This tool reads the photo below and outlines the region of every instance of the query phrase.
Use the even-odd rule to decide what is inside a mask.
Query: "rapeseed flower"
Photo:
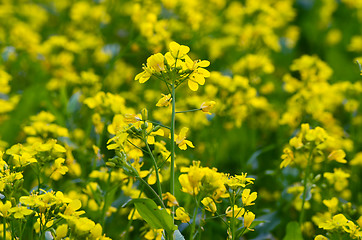
[[[183,207],[178,207],[176,210],[176,214],[175,218],[176,220],[180,220],[181,222],[186,223],[190,221],[190,218],[188,214]]]
[[[236,205],[234,205],[233,209],[230,205],[226,210],[226,216],[229,217],[239,218],[243,216],[245,212],[245,209],[244,208],[240,208]]]

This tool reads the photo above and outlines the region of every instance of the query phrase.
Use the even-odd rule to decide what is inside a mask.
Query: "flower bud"
[[[145,108],[144,107],[141,111],[142,119],[144,121],[148,120],[148,110]]]

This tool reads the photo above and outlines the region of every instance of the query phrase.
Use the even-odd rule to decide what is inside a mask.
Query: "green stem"
[[[7,218],[3,217],[3,239],[6,240],[6,219]]]
[[[40,190],[41,179],[40,181],[40,167],[38,162],[37,164],[37,171],[36,175],[37,173],[38,187],[38,194]]]
[[[194,197],[195,205],[196,205],[194,211],[193,216],[193,220],[191,226],[190,235],[190,239],[194,239],[194,235],[196,227],[196,222],[197,212],[200,206],[199,207],[199,203],[202,198],[202,194],[199,194],[198,198],[197,198],[194,193],[193,199]]]
[[[155,190],[143,179],[139,176],[135,176],[146,186],[147,186],[156,197],[164,209],[165,208],[166,208],[162,200]]]
[[[175,86],[175,78],[173,79],[172,88],[172,107],[171,126],[171,130],[170,128],[171,136],[171,160],[170,187],[170,191],[173,196],[175,196],[175,190],[174,192],[175,182],[175,143],[174,139],[175,131],[175,112],[176,105]],[[175,208],[173,205],[171,212],[172,218],[174,223],[174,216]]]
[[[194,109],[182,111],[175,112],[176,114],[179,113],[184,113],[198,111],[203,109],[199,108],[198,109]]]
[[[136,210],[135,207],[132,213],[129,221],[127,225],[125,233],[123,237],[124,240],[127,240],[128,239],[128,235],[130,230],[131,224],[132,226],[133,218]],[[143,184],[140,190],[140,194],[139,192],[138,198],[140,198],[143,192],[144,185],[143,187]]]
[[[302,200],[301,212],[299,222],[301,228],[304,218],[305,210],[304,208],[306,197],[307,184],[309,172],[310,171],[311,163],[314,147],[312,146],[308,157],[307,164],[305,171],[304,182],[303,187],[304,187],[303,191]]]
[[[148,120],[147,121],[155,125],[158,125],[167,129],[169,129],[171,128],[160,123]]]
[[[236,239],[235,238],[235,207],[234,209],[235,201],[235,193],[233,189],[232,204],[232,213],[231,224],[232,240]]]
[[[109,174],[107,182],[107,189],[105,193],[104,200],[104,204],[102,210],[102,216],[101,223],[102,229],[104,229],[105,223],[106,214],[108,202],[109,190],[110,185],[111,187],[111,171],[109,171]]]
[[[193,237],[195,231],[196,225],[196,219],[198,207],[195,207],[192,219],[193,219],[192,221],[190,233],[190,238],[188,239],[194,239],[194,235]]]
[[[159,196],[162,200],[162,191],[161,184],[159,176],[159,172],[156,160],[153,155],[148,143],[147,144],[147,139],[144,139],[144,141],[146,145],[148,152],[151,157],[153,161],[154,169],[155,169],[156,177],[157,181],[156,182]]]
[[[220,218],[225,225],[229,228],[230,227],[228,223],[225,221],[221,215],[217,213],[217,211],[214,213],[216,214],[218,218]]]

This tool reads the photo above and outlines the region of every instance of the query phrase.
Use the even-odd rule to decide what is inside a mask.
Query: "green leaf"
[[[179,230],[176,230],[174,233],[174,239],[177,240],[185,240],[184,236],[183,236]]]
[[[283,240],[303,240],[303,239],[300,227],[298,223],[294,221],[293,222],[289,222],[287,226],[285,238],[284,236]]]
[[[143,219],[154,229],[164,229],[168,234],[172,234],[174,231],[178,229],[176,225],[173,224],[173,221],[171,215],[170,216],[166,210],[167,209],[159,209],[155,202],[153,200],[149,199],[140,198],[138,199],[134,199],[129,202],[134,204],[137,210]]]

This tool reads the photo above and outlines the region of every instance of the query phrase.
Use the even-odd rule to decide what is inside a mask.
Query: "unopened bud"
[[[161,128],[161,126],[160,125],[156,125],[153,129],[152,131],[155,132]]]
[[[141,126],[141,127],[143,130],[147,129],[148,125],[147,121],[146,123],[145,121]]]
[[[116,166],[117,165],[113,162],[107,162],[106,164],[107,166],[112,168]]]
[[[148,112],[146,108],[144,108],[141,110],[142,120],[144,121],[148,120]]]

